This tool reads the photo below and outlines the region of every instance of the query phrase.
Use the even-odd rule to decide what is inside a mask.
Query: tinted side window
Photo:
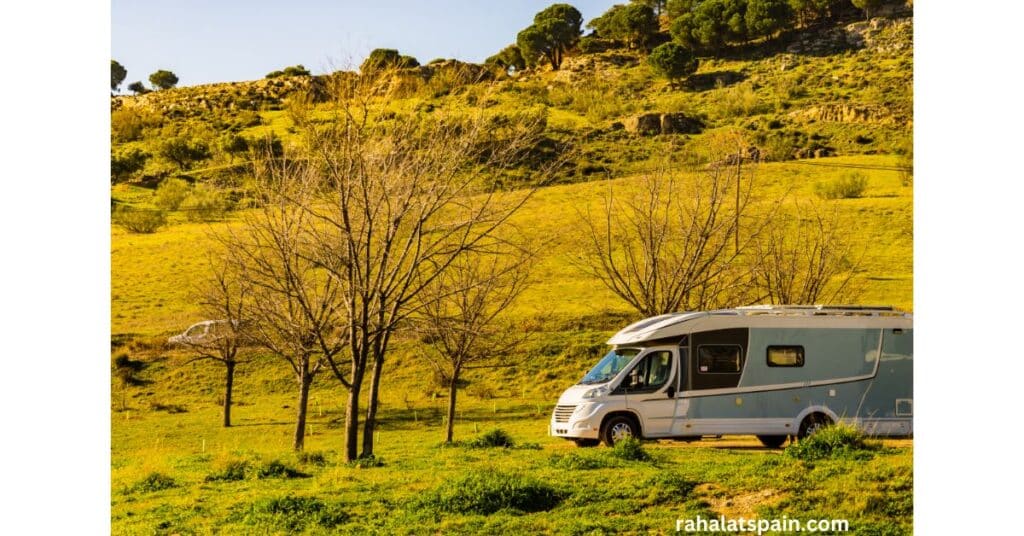
[[[690,334],[690,357],[689,361],[690,389],[695,390],[730,388],[736,387],[739,383],[745,363],[749,332],[748,328],[730,328],[726,329],[697,332]]]
[[[732,374],[739,373],[742,369],[742,348],[736,345],[708,345],[698,347],[698,374],[722,374],[720,373]]]
[[[802,367],[804,364],[804,348],[801,346],[769,346],[767,349],[767,365],[771,367]]]
[[[663,387],[670,378],[672,363],[672,352],[662,351],[649,354],[642,359],[628,374],[622,385],[624,387],[628,385],[628,392],[653,392]]]

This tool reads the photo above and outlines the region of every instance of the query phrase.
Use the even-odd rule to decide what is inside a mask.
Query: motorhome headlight
[[[606,386],[602,386],[586,391],[582,396],[583,399],[592,399],[600,397],[606,395],[609,391]]]

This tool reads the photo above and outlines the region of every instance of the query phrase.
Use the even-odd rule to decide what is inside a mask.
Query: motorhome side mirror
[[[667,394],[668,398],[674,398],[676,393],[676,390],[674,386],[670,386],[667,390]]]

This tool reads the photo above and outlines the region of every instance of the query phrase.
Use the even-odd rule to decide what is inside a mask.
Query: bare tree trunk
[[[236,361],[225,361],[226,369],[226,378],[225,391],[223,405],[223,427],[231,427],[231,413],[233,382],[233,378],[236,365]]]
[[[353,377],[346,407],[345,450],[345,460],[348,462],[356,460],[358,455],[359,403],[359,399],[362,383],[361,374]]]
[[[449,398],[447,415],[446,438],[446,443],[452,443],[453,437],[454,422],[456,409],[457,383],[460,371],[457,369],[453,371],[449,391]]]
[[[378,406],[379,390],[380,379],[383,367],[383,356],[378,354],[375,358],[372,375],[368,399],[368,404],[366,420],[364,423],[363,443],[361,457],[367,457],[373,456],[373,435],[376,422],[376,414]]]
[[[312,382],[312,378],[309,374],[307,367],[303,367],[300,377],[300,390],[298,402],[297,418],[293,446],[294,451],[302,451],[304,447],[304,442],[306,423],[308,398],[310,386]]]

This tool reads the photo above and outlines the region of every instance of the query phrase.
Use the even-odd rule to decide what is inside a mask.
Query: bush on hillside
[[[178,483],[171,477],[158,472],[153,472],[124,490],[125,493],[148,493],[177,487]]]
[[[657,74],[667,79],[674,85],[681,79],[696,72],[700,62],[691,50],[680,44],[669,42],[654,48],[648,58],[648,63]]]
[[[266,79],[272,79],[282,77],[311,76],[310,71],[300,64],[293,66],[289,66],[282,70],[275,70],[265,76]]]
[[[184,171],[188,170],[196,163],[211,158],[212,154],[208,145],[204,141],[183,136],[178,136],[167,140],[160,145],[159,153],[162,158],[178,166],[180,170]]]
[[[159,70],[150,75],[149,80],[153,87],[160,89],[169,89],[175,87],[179,80],[173,72],[165,70]]]
[[[164,211],[151,209],[138,209],[127,206],[119,206],[114,212],[112,216],[112,222],[133,233],[153,233],[168,222]]]
[[[867,187],[868,178],[861,173],[853,172],[845,174],[841,177],[830,182],[820,182],[815,185],[815,192],[819,197],[829,200],[855,198],[860,198]]]
[[[151,155],[137,148],[130,148],[118,151],[111,154],[111,182],[115,184],[133,179],[143,170],[147,161]]]
[[[154,204],[162,210],[171,211],[177,210],[188,196],[190,191],[188,183],[181,179],[173,178],[169,178],[162,181],[154,193]]]
[[[392,68],[410,68],[419,66],[419,62],[413,56],[402,55],[395,49],[387,49],[379,48],[373,50],[363,62],[360,66],[360,73],[368,73],[380,70]]]

